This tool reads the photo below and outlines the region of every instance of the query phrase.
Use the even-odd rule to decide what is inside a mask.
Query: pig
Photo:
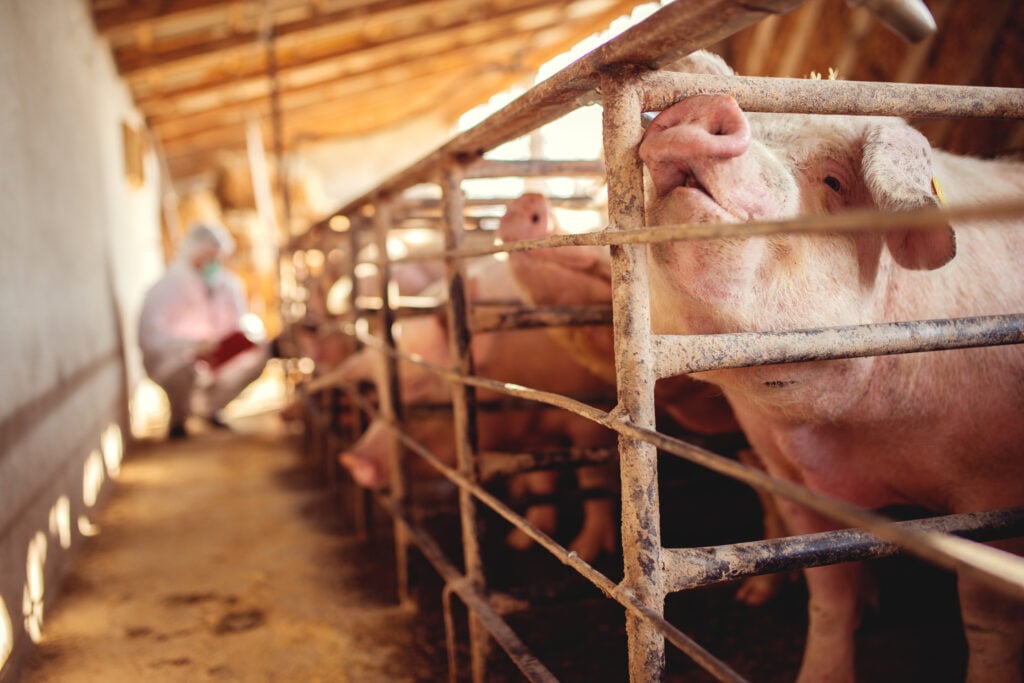
[[[575,362],[543,330],[519,330],[474,334],[471,345],[476,375],[569,395],[606,397],[610,403],[615,395],[611,387]],[[615,443],[615,433],[591,421],[538,403],[536,407],[499,412],[478,412],[479,449],[484,450],[540,450],[551,445],[612,448]],[[614,502],[606,498],[589,498],[583,502],[583,526],[569,547],[588,563],[617,549],[617,525]],[[388,477],[387,449],[388,427],[379,420],[371,424],[362,438],[338,456],[358,484],[371,488],[386,484]],[[445,322],[438,316],[428,315],[403,318],[396,325],[396,347],[435,365],[449,366],[449,346]],[[399,378],[402,400],[407,403],[445,403],[451,400],[450,384],[416,363],[399,362]],[[491,258],[476,266],[468,284],[470,297],[482,300],[507,300],[516,296],[505,264]],[[451,465],[455,457],[451,421],[441,420],[412,421],[408,426],[411,436]],[[349,381],[366,380],[380,381],[382,368],[380,353],[364,349],[343,363],[341,374]],[[533,495],[554,495],[555,473],[540,471],[519,476]],[[581,487],[614,486],[614,474],[605,467],[586,467],[579,470]],[[554,504],[531,506],[525,518],[549,534],[557,523]],[[517,529],[506,539],[513,548],[523,549],[533,541]],[[477,390],[480,401],[499,398],[493,391]]]
[[[721,387],[746,435],[770,473],[869,509],[906,503],[952,514],[1024,504],[1024,382],[1024,347],[1010,346],[788,364],[704,372],[695,377]],[[1024,283],[1019,274],[1024,235],[1019,223],[979,226],[938,222],[927,229],[849,234],[789,235],[662,243],[648,247],[653,330],[665,334],[752,332],[1019,312],[1024,304]],[[684,98],[658,115],[646,130],[638,151],[646,173],[646,219],[649,224],[739,222],[838,212],[858,207],[898,210],[938,205],[942,187],[952,204],[1022,196],[1024,165],[1016,161],[968,159],[933,149],[923,136],[900,118],[824,116],[745,113],[729,95]],[[854,633],[860,621],[862,566],[849,563],[805,570],[809,596],[809,625],[799,681],[854,681]],[[1024,622],[1024,605],[991,592],[965,575],[957,582],[968,645],[967,681],[1019,681]],[[798,534],[831,530],[836,524],[790,501],[779,501],[786,526]],[[692,55],[678,70],[727,75],[734,73],[720,58],[704,52]],[[999,544],[1019,555],[1023,549],[1019,540]]]
[[[510,272],[523,299],[534,306],[580,306],[612,303],[610,250],[603,246],[574,245],[509,252]],[[739,428],[726,401],[716,386],[684,376],[664,378],[655,385],[656,406],[682,427],[695,434],[716,435],[737,432]],[[561,327],[547,328],[554,338],[581,364],[597,376],[611,383],[616,382],[612,328],[604,326]],[[546,197],[537,193],[526,193],[508,203],[499,224],[498,234],[503,243],[566,234],[560,229]],[[786,577],[780,574],[754,576],[742,582],[735,596],[739,601],[752,606],[766,603],[779,592]],[[770,538],[784,536],[785,532],[771,497],[759,493],[764,514],[764,534]],[[760,466],[759,460],[753,452],[745,449],[738,454],[745,463]]]
[[[581,306],[611,303],[610,250],[605,246],[575,245],[509,253],[509,265],[520,295],[528,303],[538,306]],[[739,430],[730,410],[718,387],[680,375],[660,381],[656,387],[657,402],[679,425],[695,433],[706,435],[723,434]],[[610,384],[616,381],[612,330],[609,326],[549,327],[554,338],[567,349],[579,363]],[[547,199],[542,194],[528,193],[508,202],[497,233],[504,243],[565,234],[558,226]]]

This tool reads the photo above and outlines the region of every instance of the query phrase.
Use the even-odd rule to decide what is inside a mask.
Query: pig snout
[[[549,205],[546,199],[542,194],[528,193],[508,203],[505,214],[500,221],[498,232],[501,239],[507,242],[548,236],[552,231],[548,218]]]
[[[733,158],[743,155],[751,144],[751,131],[745,115],[732,97],[724,95],[692,96],[671,106],[656,117],[649,126],[640,147],[639,154],[649,170],[658,195],[663,195],[679,186],[697,187],[701,184],[700,168],[710,162]]]
[[[387,427],[379,421],[374,421],[360,439],[338,454],[338,460],[349,472],[356,484],[364,488],[373,489],[387,485],[389,474],[387,459],[388,438]]]

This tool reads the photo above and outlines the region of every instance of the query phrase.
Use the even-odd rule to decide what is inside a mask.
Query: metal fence
[[[351,387],[340,388],[330,370],[300,387],[308,399],[309,446],[335,478],[338,443],[358,435],[358,418],[347,417],[347,433],[338,435],[338,404],[362,407],[351,414],[376,413],[394,428],[391,449],[391,482],[380,502],[394,517],[401,597],[407,599],[407,547],[416,545],[443,578],[450,635],[452,593],[468,606],[472,680],[484,680],[490,642],[498,643],[529,680],[554,680],[552,673],[530,653],[490,601],[479,537],[479,506],[488,506],[625,608],[631,680],[657,680],[663,676],[665,640],[681,650],[721,681],[742,680],[739,675],[663,618],[665,596],[672,592],[768,572],[884,556],[905,550],[947,569],[974,573],[1015,599],[1024,599],[1024,561],[997,572],[977,557],[986,546],[950,542],[950,534],[984,540],[1022,535],[1024,510],[994,511],[899,524],[655,430],[654,383],[661,377],[720,368],[1024,342],[1024,315],[884,324],[760,334],[673,336],[652,334],[648,299],[647,244],[663,241],[798,232],[834,232],[929,224],[936,219],[1022,216],[1024,202],[977,208],[929,209],[895,215],[870,212],[804,217],[791,221],[646,227],[643,215],[643,179],[636,151],[643,133],[642,115],[694,94],[729,93],[744,110],[824,114],[884,114],[918,117],[1024,117],[1022,92],[998,88],[708,76],[659,71],[655,69],[774,13],[788,11],[799,4],[790,0],[762,1],[760,10],[732,0],[673,4],[535,87],[497,113],[337,212],[350,227],[343,236],[330,230],[326,219],[295,245],[301,249],[340,239],[355,263],[359,233],[372,230],[379,248],[382,289],[375,310],[368,311],[351,292],[351,310],[380,321],[381,335],[371,335],[353,319],[341,325],[362,345],[377,349],[388,358],[387,377],[374,406]],[[580,244],[611,245],[618,405],[609,412],[572,398],[474,377],[469,343],[474,332],[543,324],[596,324],[609,321],[607,310],[495,312],[470,306],[465,287],[465,258],[486,254]],[[528,523],[483,486],[488,459],[476,449],[477,388],[572,411],[618,432],[624,580],[616,583]],[[609,226],[605,231],[492,246],[467,245],[463,181],[472,176],[590,174],[601,169],[581,162],[482,162],[482,154],[553,121],[576,108],[599,102],[603,107]],[[658,452],[676,455],[858,529],[708,548],[667,548],[662,545],[656,485]],[[401,430],[403,414],[411,409],[400,402],[391,325],[402,312],[387,294],[388,271],[399,262],[440,257],[446,265],[448,292],[443,306],[451,342],[449,366],[441,367],[410,358],[451,381],[457,464],[451,469]],[[463,565],[459,570],[410,515],[405,453],[423,458],[459,488]],[[436,183],[442,190],[438,209],[447,250],[442,254],[387,260],[386,238],[403,206],[402,191],[421,183]],[[607,454],[565,453],[561,462],[598,462]],[[347,489],[356,517],[365,518],[366,500]],[[528,459],[526,463],[490,465],[506,474],[539,464]],[[452,680],[460,669],[449,647]]]

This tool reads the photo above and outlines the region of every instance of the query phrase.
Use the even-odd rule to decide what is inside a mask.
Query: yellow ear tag
[[[933,190],[942,208],[948,208],[949,205],[945,194],[941,184],[937,177],[933,176],[931,181]]]

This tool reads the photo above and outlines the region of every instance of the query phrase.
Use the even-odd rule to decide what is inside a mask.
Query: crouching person
[[[170,439],[186,437],[185,421],[195,411],[215,426],[224,427],[219,411],[260,375],[272,354],[272,344],[263,343],[262,323],[249,312],[239,278],[223,266],[223,260],[234,251],[234,241],[223,227],[198,224],[191,228],[178,253],[163,275],[146,293],[140,318],[139,339],[145,373],[166,392],[170,406]]]

